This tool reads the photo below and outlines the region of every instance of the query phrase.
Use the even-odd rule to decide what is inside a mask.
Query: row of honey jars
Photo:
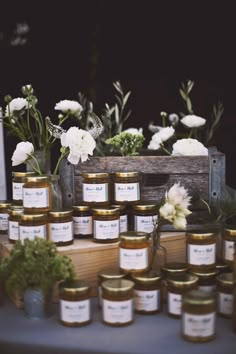
[[[9,216],[8,209],[11,207],[12,203],[8,201],[0,201],[0,234],[6,234],[8,231],[8,222]]]
[[[84,204],[91,206],[108,206],[111,202],[119,204],[133,204],[138,203],[141,199],[141,178],[139,172],[117,172],[112,175],[105,173],[82,173],[82,199]]]

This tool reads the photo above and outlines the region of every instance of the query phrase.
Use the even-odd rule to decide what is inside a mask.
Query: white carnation
[[[25,162],[29,157],[31,155],[34,153],[34,147],[32,143],[28,142],[21,142],[19,143],[18,143],[14,152],[11,159],[12,161],[12,166],[16,166],[20,164]]]
[[[206,121],[207,120],[203,118],[195,115],[187,115],[180,120],[182,124],[183,124],[189,128],[197,128],[202,126],[205,125]]]
[[[201,143],[198,140],[190,138],[186,138],[188,139],[181,139],[174,143],[172,147],[173,148],[172,153],[173,156],[184,156],[203,155],[208,155],[208,149]]]
[[[56,104],[54,108],[55,110],[59,110],[65,113],[78,114],[80,114],[82,112],[83,108],[77,101],[69,100],[62,100]]]
[[[129,128],[123,131],[124,132],[125,132],[136,135],[143,135],[143,128],[138,128],[140,129],[134,128]]]
[[[16,111],[20,111],[27,108],[28,104],[27,100],[23,98],[15,98],[8,104],[5,111],[5,115],[7,116],[11,115],[12,113]],[[9,113],[10,111],[10,114]]]

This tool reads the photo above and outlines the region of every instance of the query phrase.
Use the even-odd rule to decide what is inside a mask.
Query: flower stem
[[[171,155],[171,153],[165,148],[163,144],[160,145],[162,150],[168,155]]]
[[[42,175],[42,174],[38,161],[34,155],[30,154],[28,156],[34,160],[35,164],[33,164],[30,160],[28,161],[31,166],[35,172],[36,172],[40,175]]]
[[[64,157],[68,155],[68,152],[62,152],[60,158],[59,158],[55,168],[53,172],[53,176],[54,175],[58,173],[59,166]]]

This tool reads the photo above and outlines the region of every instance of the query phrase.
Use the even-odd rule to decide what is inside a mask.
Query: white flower
[[[143,135],[143,128],[138,128],[140,129],[134,128],[129,128],[123,131],[124,132],[125,132],[136,135]]]
[[[200,127],[204,125],[205,125],[206,121],[207,120],[203,118],[195,115],[187,115],[180,120],[182,124],[183,124],[189,128],[195,128]]]
[[[5,115],[8,116],[10,111],[10,115],[15,111],[20,111],[26,108],[27,108],[28,104],[27,100],[23,98],[15,98],[8,104],[5,111]]]
[[[188,196],[188,192],[187,189],[186,189],[178,183],[175,183],[169,190],[166,194],[165,196],[166,200],[167,201],[171,204],[172,204],[176,207],[186,210],[190,204],[190,199],[192,198]]]
[[[161,146],[161,141],[156,140],[152,139],[149,143],[149,145],[147,147],[148,149],[153,150],[159,150]]]
[[[56,104],[54,108],[55,110],[59,110],[63,112],[64,113],[68,113],[80,115],[79,114],[82,112],[83,108],[77,101],[69,100],[62,100]]]
[[[173,221],[173,226],[177,229],[182,230],[186,228],[187,222],[185,217],[181,216],[176,216]]]
[[[172,137],[175,132],[174,128],[172,127],[163,127],[165,128],[158,127],[161,128],[161,129],[153,135],[149,144],[147,148],[149,149],[156,150],[160,149],[161,145],[162,144],[170,138]]]
[[[208,149],[201,143],[198,140],[190,138],[186,138],[188,139],[181,139],[174,143],[172,147],[173,148],[172,153],[173,156],[184,156],[203,155],[208,155]]]
[[[174,126],[178,123],[179,119],[178,115],[176,113],[172,113],[168,115],[168,119],[173,126],[174,124]]]
[[[31,155],[34,153],[34,147],[32,143],[28,142],[22,142],[18,143],[14,152],[12,156],[12,166],[16,166],[20,164],[25,162],[29,157]]]
[[[167,202],[159,209],[160,215],[160,216],[169,221],[172,222],[176,213],[176,211],[174,205],[168,202]]]
[[[64,147],[69,147],[70,151],[70,152],[67,159],[70,163],[75,165],[78,164],[79,160],[81,159],[82,163],[88,159],[88,155],[93,155],[93,151],[96,147],[96,143],[90,133],[84,130],[80,129],[76,127],[71,127],[66,133],[62,133],[61,138],[61,145]]]

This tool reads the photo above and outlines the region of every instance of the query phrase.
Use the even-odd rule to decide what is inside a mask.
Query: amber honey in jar
[[[185,293],[189,291],[197,288],[198,278],[197,276],[186,273],[181,273],[183,274],[174,274],[168,277],[167,280],[167,307],[168,315],[171,317],[176,318],[180,318],[182,309],[182,298]]]
[[[52,189],[49,176],[42,175],[40,176],[25,177],[27,178],[23,186],[23,205],[25,213],[34,214],[46,213],[52,209]]]
[[[113,326],[124,326],[132,323],[134,319],[133,310],[133,294],[134,282],[129,280],[123,279],[114,279],[110,280],[107,280],[102,283],[102,298],[103,304],[102,308],[103,314],[103,323]]]
[[[19,224],[19,230],[20,240],[28,239],[33,240],[37,237],[40,238],[47,239],[47,215],[45,214],[22,214],[21,217]]]
[[[187,240],[186,238],[187,254],[187,263],[190,270],[193,271],[202,273],[211,271],[215,269],[216,263],[216,234],[213,232],[192,232],[186,234]]]
[[[92,239],[96,242],[101,243],[113,243],[118,241],[119,233],[119,209],[110,207],[99,208],[93,209],[93,234],[94,238]]]
[[[113,204],[112,207],[119,209],[119,231],[120,233],[129,231],[128,230],[128,211],[126,205],[118,204]]]
[[[216,277],[217,285],[217,308],[218,314],[222,316],[227,318],[232,317],[233,309],[233,291],[234,287],[233,278],[233,274],[234,273],[231,272],[227,273],[223,273],[219,275]]]
[[[73,220],[74,238],[91,238],[93,235],[93,223],[92,212],[89,206],[85,205],[77,205],[73,206]]]
[[[223,232],[223,259],[232,269],[233,265],[234,251],[234,246],[236,242],[236,229],[230,228],[225,228]]]
[[[145,232],[149,233],[153,232],[155,226],[157,222],[158,216],[158,208],[157,204],[153,203],[139,203],[135,205],[133,205],[134,225],[134,230],[137,231]]]
[[[190,273],[197,276],[198,276],[199,280],[198,281],[198,290],[213,293],[216,291],[216,277],[219,273],[217,269],[215,269],[215,270],[208,273],[192,272]]]
[[[11,203],[7,201],[0,201],[0,234],[6,234],[8,231],[8,226],[9,212],[9,208],[11,205]]]
[[[60,322],[64,325],[70,327],[76,327],[88,324],[92,321],[91,314],[91,309],[90,288],[87,282],[80,280],[75,280],[73,281],[69,281],[63,282],[60,286]]]
[[[167,262],[161,269],[161,271],[163,275],[163,281],[162,279],[163,286],[162,291],[163,301],[165,302],[167,298],[167,281],[166,279],[170,276],[174,274],[177,274],[186,273],[188,270],[187,264],[184,262]]]
[[[23,213],[23,208],[19,206],[11,206],[13,207],[9,208],[9,217],[8,221],[9,225],[8,232],[8,238],[10,243],[15,243],[20,238],[19,229],[19,223],[21,219],[21,217]]]
[[[140,173],[138,172],[116,172],[113,177],[114,199],[114,203],[123,204],[135,204],[141,201],[141,180]]]
[[[82,193],[83,203],[90,206],[105,206],[109,205],[110,198],[109,175],[108,173],[83,173],[82,176],[83,179],[82,184]]]
[[[121,272],[126,273],[137,273],[144,272],[148,269],[149,263],[148,255],[149,247],[148,234],[144,232],[129,231],[121,234],[120,233],[119,254],[119,264]]]
[[[13,179],[12,180],[12,194],[13,204],[16,205],[22,205],[23,203],[23,186],[26,180],[26,177],[34,176],[36,174],[33,172],[12,172]]]
[[[134,291],[134,308],[137,313],[148,314],[152,314],[161,312],[162,308],[161,289],[161,275],[153,271],[149,271],[149,272],[141,274],[133,274],[131,277],[135,284]]]
[[[121,279],[125,277],[125,274],[121,273],[119,269],[117,268],[109,268],[107,269],[102,269],[98,274],[98,303],[99,307],[102,307],[102,290],[101,286],[104,281],[108,280],[117,279]]]
[[[53,210],[48,213],[48,233],[49,239],[53,242],[58,246],[64,246],[69,245],[73,243],[73,228],[72,211],[70,210]]]
[[[182,336],[185,340],[198,343],[202,342],[206,342],[214,339],[215,337],[216,308],[216,299],[214,295],[200,290],[193,290],[183,295],[183,300],[182,311],[181,328],[182,326],[181,332]]]

